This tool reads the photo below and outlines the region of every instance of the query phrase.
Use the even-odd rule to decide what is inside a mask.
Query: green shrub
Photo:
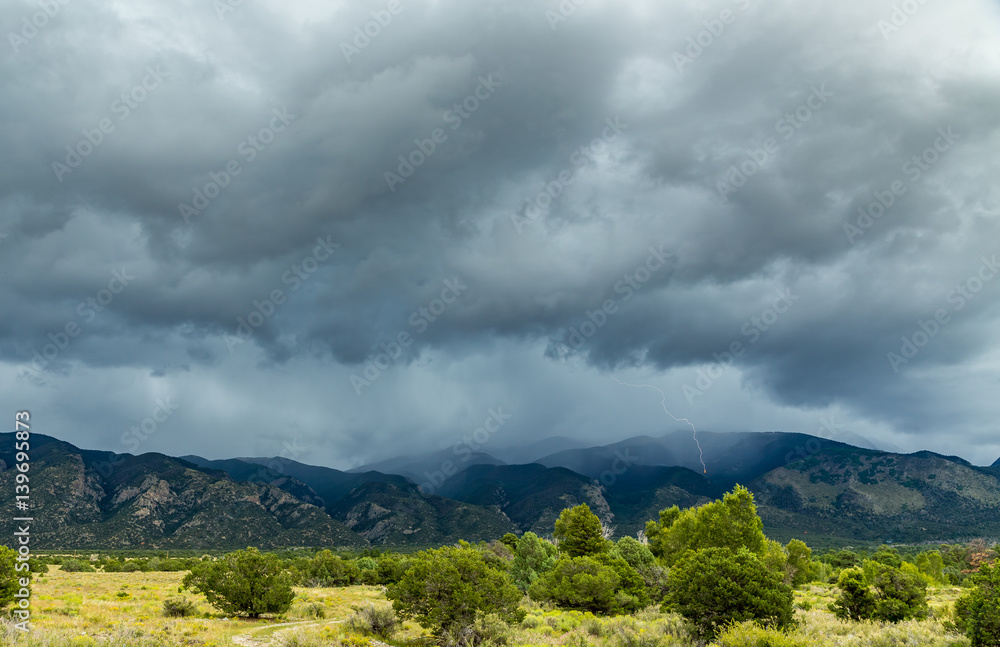
[[[845,569],[837,581],[841,592],[830,608],[838,618],[848,620],[875,620],[894,623],[912,619],[921,619],[927,617],[929,611],[926,599],[926,582],[918,575],[903,572],[899,569],[880,562],[865,562],[866,567],[873,565],[873,575],[857,568]],[[870,580],[875,592],[867,585]]]
[[[479,614],[472,624],[467,626],[454,626],[442,634],[442,642],[446,645],[455,645],[459,647],[501,647],[507,645],[510,641],[512,632],[508,624],[499,615],[491,614]]]
[[[858,567],[843,569],[838,579],[837,585],[841,592],[834,602],[828,606],[838,619],[858,621],[870,619],[875,615],[876,601],[865,579],[863,571]]]
[[[312,602],[304,607],[304,613],[306,617],[320,619],[326,619],[326,608],[321,602]]]
[[[291,578],[283,569],[275,554],[262,554],[255,548],[248,549],[227,554],[217,561],[200,563],[194,566],[183,580],[184,586],[206,595],[208,602],[226,614],[253,617],[258,617],[264,614],[282,614],[289,609],[295,596],[291,586]]]
[[[781,629],[792,625],[793,597],[791,589],[783,583],[782,576],[768,569],[758,556],[745,548],[735,552],[727,548],[710,548],[702,550],[689,551],[674,565],[669,574],[669,590],[663,606],[664,611],[675,610],[691,622],[699,636],[711,638],[727,624],[755,619],[765,625]]]
[[[399,622],[392,608],[382,606],[368,605],[352,607],[354,612],[347,622],[348,627],[359,633],[377,636],[387,641],[399,628]]]
[[[324,550],[316,554],[313,559],[306,563],[302,575],[304,582],[307,586],[320,587],[334,587],[347,586],[359,582],[362,574],[355,562],[347,560],[335,555],[329,550]]]
[[[22,574],[17,571],[17,551],[4,546],[0,545],[0,610],[15,601],[15,596],[20,590],[20,580]]]
[[[975,587],[955,602],[955,616],[956,624],[970,639],[973,647],[983,647],[1000,645],[1000,564],[985,564],[971,579]]]
[[[511,575],[515,584],[523,591],[527,591],[531,584],[540,576],[551,570],[558,560],[557,549],[552,543],[540,538],[533,532],[525,532],[521,538],[516,539],[511,566]]]
[[[68,558],[63,560],[61,567],[62,572],[95,572],[96,569],[88,562],[87,562],[73,558]]]
[[[713,643],[713,647],[808,647],[809,643],[804,638],[792,636],[782,631],[772,628],[764,627],[753,621],[731,624],[721,632]]]
[[[170,617],[185,617],[194,615],[196,612],[196,605],[187,598],[179,596],[170,596],[163,601],[163,615]]]
[[[416,555],[401,580],[387,589],[387,597],[393,601],[393,608],[402,618],[415,618],[421,625],[440,637],[454,629],[472,626],[476,619],[486,614],[494,613],[506,621],[519,623],[526,613],[518,607],[523,593],[512,583],[508,573],[491,568],[486,562],[482,552],[473,548],[457,547],[445,547],[440,549],[424,551]]]
[[[522,621],[522,626],[529,629],[533,629],[538,627],[542,625],[542,619],[537,616],[531,615],[527,615]]]
[[[621,584],[621,578],[611,566],[591,556],[582,557],[564,557],[557,562],[553,569],[532,584],[528,592],[532,599],[540,601],[550,601],[564,608],[585,610],[597,613],[612,613],[621,612],[621,607],[615,595]]]

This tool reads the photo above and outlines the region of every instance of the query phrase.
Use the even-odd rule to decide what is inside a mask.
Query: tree
[[[786,582],[791,584],[791,586],[796,587],[800,586],[811,580],[812,575],[811,562],[811,549],[803,542],[797,539],[791,539],[786,546],[787,560],[786,570],[787,574]]]
[[[837,569],[844,569],[854,567],[860,565],[861,561],[859,557],[855,552],[846,549],[842,549],[836,552],[823,555],[821,559],[825,562],[830,564]]]
[[[615,544],[610,553],[611,557],[619,557],[625,560],[640,576],[644,581],[649,598],[653,601],[661,602],[666,592],[667,584],[667,570],[658,563],[648,546],[631,537],[623,537]]]
[[[183,580],[183,586],[204,594],[210,604],[226,614],[255,618],[265,614],[282,614],[289,609],[295,596],[291,586],[291,576],[282,569],[281,563],[275,555],[270,553],[263,554],[253,547],[229,553],[218,560],[196,564]]]
[[[711,639],[723,627],[735,622],[755,620],[766,626],[782,628],[792,625],[792,589],[783,583],[782,576],[768,569],[759,556],[743,546],[735,552],[728,548],[710,548],[687,551],[674,565],[669,574],[669,590],[663,605],[663,611],[676,611],[693,623],[696,631],[702,637]]]
[[[712,548],[728,548],[734,553],[743,548],[763,557],[766,548],[762,522],[757,513],[752,494],[747,488],[737,485],[732,492],[725,494],[722,500],[681,511],[675,506],[660,512],[660,522],[648,521],[645,530],[652,551],[665,565],[671,566],[689,550]]]
[[[624,559],[606,554],[572,557],[564,555],[549,572],[538,578],[529,589],[531,599],[555,602],[559,607],[609,614],[634,612],[648,605],[650,601],[644,580]]]
[[[636,569],[652,566],[655,562],[655,558],[648,546],[644,545],[634,538],[630,537],[623,537],[617,541],[611,551],[611,556],[620,557],[626,561],[629,565]]]
[[[355,563],[335,555],[329,550],[324,550],[317,553],[313,559],[308,561],[304,566],[303,579],[307,586],[337,587],[342,586],[348,586],[360,580],[361,576],[360,570]]]
[[[919,571],[931,579],[933,582],[941,584],[946,583],[946,579],[944,573],[944,562],[941,553],[937,550],[921,552],[917,557],[915,563]]]
[[[463,547],[445,547],[418,553],[399,582],[387,588],[387,597],[393,601],[393,608],[402,618],[412,618],[438,636],[462,627],[469,627],[487,614],[495,613],[507,622],[520,622],[526,613],[517,607],[523,594],[512,582],[508,574],[489,567],[480,550]]]
[[[987,564],[980,567],[980,571],[972,576],[974,588],[955,602],[955,622],[969,638],[973,647],[988,647],[1000,645],[1000,564]]]
[[[616,571],[593,556],[564,557],[556,563],[553,569],[534,582],[528,591],[531,598],[540,601],[551,601],[564,608],[611,614],[619,610],[615,597],[615,592],[621,584],[621,580]]]
[[[787,580],[787,567],[788,555],[784,548],[779,542],[765,538],[763,553],[760,556],[765,566],[770,570],[778,574],[784,581]]]
[[[926,599],[926,584],[918,574],[910,574],[893,567],[884,565],[875,576],[873,584],[878,602],[874,619],[889,622],[899,622],[911,619],[921,619],[927,617],[929,611]]]
[[[880,563],[897,569],[901,567],[902,561],[898,549],[886,546],[882,546],[870,557],[871,561]]]
[[[551,570],[558,560],[558,551],[553,544],[540,538],[534,533],[529,531],[519,538],[514,549],[514,557],[511,566],[511,575],[514,582],[522,591],[527,591],[531,584],[541,575]]]
[[[828,607],[838,619],[858,621],[873,618],[875,611],[876,601],[865,579],[864,572],[859,568],[853,567],[842,570],[837,585],[841,592],[834,602]]]
[[[0,545],[0,610],[11,604],[16,600],[15,595],[21,589],[20,580],[23,577],[30,579],[30,571],[21,571],[20,573],[16,570],[17,560],[17,551],[4,546]]]
[[[592,513],[588,505],[584,503],[572,508],[564,509],[556,521],[553,536],[558,542],[558,550],[570,557],[575,557],[599,554],[607,551],[609,542],[604,538],[602,526],[600,519]]]
[[[503,535],[500,541],[504,544],[511,550],[515,550],[518,542],[518,538],[515,534],[511,533],[507,533]]]
[[[905,573],[899,569],[877,562],[866,562],[866,567],[875,564],[873,575],[866,576],[866,571],[858,568],[844,569],[837,583],[841,593],[830,608],[838,618],[854,620],[874,620],[893,622],[926,617],[928,613],[926,598],[926,584],[919,576]],[[870,580],[875,591],[868,585]]]

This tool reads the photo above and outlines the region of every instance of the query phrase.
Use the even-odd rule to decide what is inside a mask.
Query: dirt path
[[[232,638],[232,642],[243,647],[263,647],[272,644],[274,638],[283,633],[302,627],[315,625],[334,624],[345,622],[342,620],[334,620],[330,621],[322,620],[317,621],[301,621],[262,626],[246,633],[237,635]],[[285,628],[275,632],[265,641],[254,638],[254,634],[266,630],[273,629],[285,626]]]

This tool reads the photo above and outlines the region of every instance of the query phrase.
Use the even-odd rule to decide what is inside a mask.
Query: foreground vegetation
[[[575,647],[660,647],[704,645],[719,647],[809,647],[815,645],[982,647],[1000,644],[1000,568],[991,565],[997,555],[983,543],[904,551],[886,546],[862,553],[844,549],[814,558],[807,544],[794,539],[784,546],[766,538],[750,492],[739,486],[720,500],[696,508],[663,510],[638,538],[609,539],[611,531],[584,505],[562,510],[551,540],[529,533],[474,545],[465,542],[408,555],[374,550],[338,555],[331,551],[264,553],[249,549],[220,556],[131,558],[124,555],[52,556],[31,564],[39,574],[32,584],[33,632],[18,632],[12,618],[0,626],[0,644],[23,644],[31,647],[180,645],[369,646],[384,642],[398,647],[560,645]],[[12,603],[13,552],[0,547],[0,607]]]

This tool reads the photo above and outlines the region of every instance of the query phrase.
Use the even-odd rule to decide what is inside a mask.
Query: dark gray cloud
[[[165,397],[178,405],[138,449],[216,456],[281,452],[287,442],[315,461],[343,467],[392,454],[450,445],[499,403],[514,414],[498,445],[559,434],[601,441],[677,428],[651,392],[620,386],[610,375],[663,388],[672,412],[713,430],[815,430],[832,415],[853,432],[909,450],[928,448],[990,463],[1000,452],[996,432],[998,281],[987,280],[999,237],[996,151],[1000,135],[1000,14],[986,0],[924,6],[892,27],[894,3],[717,2],[657,3],[412,2],[326,3],[245,3],[222,12],[209,3],[131,6],[73,0],[43,20],[37,3],[14,2],[0,8],[7,48],[1,58],[0,197],[0,381],[7,408],[33,408],[46,431],[83,445],[121,450]]]

